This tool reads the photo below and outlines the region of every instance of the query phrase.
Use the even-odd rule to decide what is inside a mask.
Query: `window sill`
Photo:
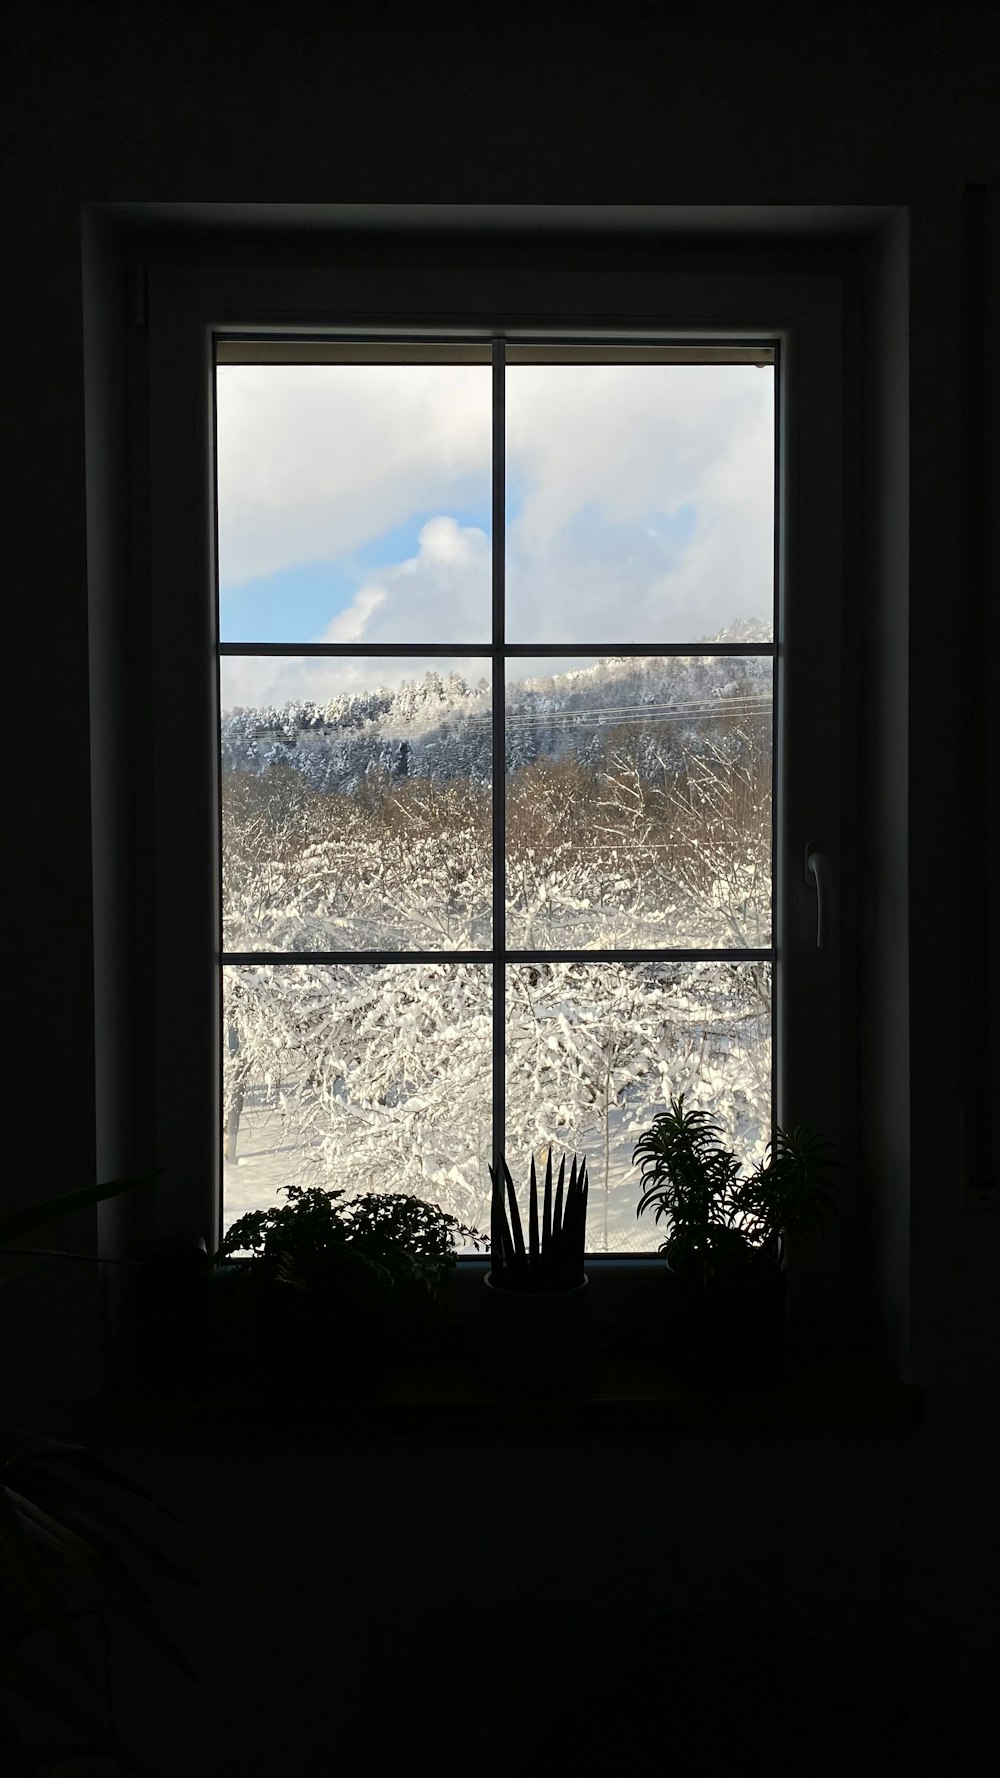
[[[438,1431],[538,1428],[585,1430],[678,1430],[702,1427],[808,1427],[913,1425],[921,1420],[923,1389],[901,1381],[877,1360],[857,1349],[789,1341],[785,1380],[778,1386],[721,1395],[688,1388],[670,1378],[659,1363],[631,1352],[607,1353],[596,1361],[591,1389],[578,1398],[500,1398],[484,1388],[466,1354],[433,1351],[390,1364],[379,1386],[364,1398],[289,1402],[243,1390],[218,1388],[169,1394],[138,1391],[98,1397],[90,1404],[93,1430],[113,1437],[281,1435],[324,1436],[354,1432]]]

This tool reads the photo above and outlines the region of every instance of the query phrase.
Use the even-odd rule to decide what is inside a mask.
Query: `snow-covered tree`
[[[472,1223],[487,1214],[492,1105],[490,966],[441,964],[337,966],[307,962],[309,951],[488,950],[492,942],[492,745],[489,684],[433,673],[401,685],[278,710],[234,711],[223,720],[223,941],[229,952],[274,949],[304,961],[224,971],[226,1156],[234,1161],[241,1118],[275,1118],[289,1170],[352,1191],[413,1188]],[[519,949],[598,949],[764,946],[770,925],[770,659],[694,657],[618,659],[510,686],[507,700],[506,943]],[[539,1152],[551,1143],[589,1149],[595,1193],[591,1240],[601,1246],[637,1236],[611,1227],[614,1206],[635,1210],[629,1158],[635,1137],[675,1091],[719,1115],[749,1160],[763,1149],[770,1121],[770,970],[765,964],[609,964],[581,957],[572,963],[523,965],[509,971],[506,1147]]]

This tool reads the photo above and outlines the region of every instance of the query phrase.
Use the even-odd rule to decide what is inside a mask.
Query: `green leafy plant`
[[[804,1126],[775,1130],[763,1159],[748,1175],[740,1177],[740,1163],[722,1141],[722,1125],[704,1110],[685,1108],[684,1095],[678,1096],[634,1145],[633,1164],[639,1166],[643,1186],[636,1217],[655,1205],[655,1221],[669,1217],[670,1231],[660,1247],[675,1273],[712,1287],[775,1272],[783,1262],[786,1240],[798,1244],[823,1231],[831,1214],[841,1214],[829,1172],[840,1164],[830,1157],[830,1144]]]
[[[492,1186],[491,1225],[491,1281],[495,1288],[512,1292],[545,1293],[574,1289],[583,1283],[588,1194],[586,1159],[578,1163],[573,1155],[568,1183],[564,1193],[566,1156],[562,1158],[554,1196],[551,1149],[546,1164],[541,1221],[539,1217],[537,1175],[533,1156],[530,1169],[528,1238],[526,1244],[513,1181],[505,1159],[501,1157],[502,1181],[490,1167]]]
[[[27,1747],[8,1720],[3,1724],[8,1750],[19,1759],[23,1772],[36,1772],[103,1755],[114,1756],[127,1770],[146,1775],[150,1767],[125,1747],[88,1707],[24,1658],[23,1649],[36,1636],[47,1633],[91,1686],[93,1681],[75,1628],[81,1613],[68,1607],[57,1586],[60,1578],[91,1583],[151,1645],[189,1679],[198,1677],[154,1618],[146,1592],[134,1576],[126,1558],[147,1563],[160,1573],[190,1585],[201,1585],[119,1521],[71,1478],[75,1475],[110,1484],[149,1502],[152,1497],[84,1445],[5,1427],[0,1432],[0,1691],[22,1699],[76,1733],[77,1740]],[[72,1259],[101,1264],[91,1256],[9,1245],[51,1223],[131,1190],[156,1176],[149,1173],[86,1188],[0,1214],[0,1283],[34,1267],[39,1260]]]
[[[433,1303],[456,1259],[455,1244],[460,1238],[485,1247],[485,1237],[436,1205],[406,1194],[372,1192],[347,1200],[342,1191],[291,1185],[282,1188],[290,1203],[247,1213],[230,1227],[215,1258],[217,1263],[249,1249],[262,1286],[282,1284],[335,1296],[347,1311],[376,1307],[390,1299],[404,1307]]]

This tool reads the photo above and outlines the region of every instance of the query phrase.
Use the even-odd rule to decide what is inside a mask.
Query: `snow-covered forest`
[[[289,963],[231,964],[224,970],[226,1164],[225,1223],[295,1179],[359,1190],[411,1188],[480,1227],[487,1227],[492,1126],[492,733],[490,685],[486,677],[429,671],[396,686],[341,694],[324,703],[226,711],[222,720],[224,943],[227,953],[292,952]],[[767,947],[771,913],[771,659],[766,656],[619,657],[542,677],[521,677],[529,662],[509,662],[506,702],[506,945],[523,951]],[[590,1249],[652,1248],[663,1232],[636,1220],[632,1144],[673,1090],[716,1112],[748,1159],[763,1149],[770,1117],[770,968],[765,962],[605,962],[582,957],[569,962],[534,961],[507,966],[505,1148],[516,1171],[550,1144],[588,1152],[591,1178]],[[484,951],[484,962],[310,963],[308,952]]]

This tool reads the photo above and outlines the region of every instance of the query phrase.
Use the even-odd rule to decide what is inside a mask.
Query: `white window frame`
[[[846,668],[858,519],[846,500],[844,432],[846,274],[835,263],[797,270],[792,254],[762,255],[763,269],[738,269],[739,255],[673,249],[668,237],[638,266],[584,245],[563,265],[529,243],[507,260],[478,235],[422,247],[401,235],[361,243],[332,229],[306,248],[274,241],[230,246],[220,238],[179,248],[168,239],[139,238],[124,254],[130,298],[131,556],[127,577],[136,701],[124,731],[136,738],[136,798],[129,820],[136,874],[127,895],[134,918],[129,968],[147,996],[142,1045],[127,1085],[135,1161],[163,1170],[145,1209],[102,1213],[104,1251],[123,1251],[138,1238],[217,1245],[221,1214],[221,1055],[218,972],[217,691],[214,633],[213,378],[216,334],[271,331],[286,337],[334,330],[585,336],[611,331],[704,341],[768,341],[780,355],[776,670],[781,676],[776,756],[775,913],[777,1032],[775,1116],[782,1123],[805,1121],[831,1135],[849,1164],[859,1139],[851,1046],[858,1019],[857,944],[858,848],[849,809],[857,752],[857,690]],[[834,1228],[816,1255],[790,1276],[791,1317],[841,1330],[854,1323],[858,1268],[849,1232]],[[654,1255],[588,1259],[588,1269],[604,1276],[613,1313],[643,1318],[663,1264]],[[818,843],[831,862],[837,900],[833,943],[816,946],[816,897],[803,868],[807,843]]]

